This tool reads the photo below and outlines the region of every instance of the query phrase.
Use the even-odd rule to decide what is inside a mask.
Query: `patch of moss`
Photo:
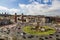
[[[42,33],[39,29],[39,31],[33,30],[30,29],[33,27],[29,26],[25,26],[24,28],[23,26],[23,31],[28,34],[35,35],[45,35],[54,34],[56,31],[54,28],[46,26],[43,26],[43,28],[47,29],[51,29],[43,32]]]

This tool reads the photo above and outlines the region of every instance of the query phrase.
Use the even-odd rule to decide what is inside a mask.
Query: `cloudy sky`
[[[12,14],[16,13],[19,14],[23,13],[27,15],[60,15],[60,0],[0,0],[0,13],[5,12]]]

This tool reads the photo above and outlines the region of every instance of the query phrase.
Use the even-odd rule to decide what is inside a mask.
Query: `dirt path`
[[[9,25],[0,26],[3,28],[3,27],[7,28],[11,28],[16,26],[18,24],[16,23]]]

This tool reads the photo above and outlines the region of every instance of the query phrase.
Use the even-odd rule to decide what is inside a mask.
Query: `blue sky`
[[[27,15],[50,15],[51,14],[52,15],[57,15],[56,12],[60,14],[59,12],[57,12],[58,9],[60,12],[60,0],[0,0],[0,13],[5,12],[12,14],[16,13],[19,14],[23,13]],[[51,12],[51,13],[50,14],[50,12]],[[54,13],[55,13],[56,14],[54,14]],[[55,10],[56,10],[56,11],[55,11]]]
[[[48,0],[48,2],[46,3],[44,3],[44,0],[32,0],[30,3],[29,0],[0,0],[0,6],[4,6],[10,8],[19,8],[18,4],[20,3],[21,4],[29,4],[33,2],[34,1],[38,2],[42,4],[46,4],[51,5],[52,3],[52,1]]]

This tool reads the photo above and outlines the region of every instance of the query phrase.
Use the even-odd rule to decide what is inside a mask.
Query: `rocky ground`
[[[60,26],[56,25],[58,26],[53,25],[54,28],[56,28],[56,32],[53,34],[48,35],[44,36],[45,35],[41,36],[38,36],[26,34],[26,33],[22,31],[22,28],[27,25],[31,25],[32,24],[24,23],[18,23],[9,25],[5,26],[2,26],[0,29],[0,38],[7,38],[4,40],[60,40]]]

